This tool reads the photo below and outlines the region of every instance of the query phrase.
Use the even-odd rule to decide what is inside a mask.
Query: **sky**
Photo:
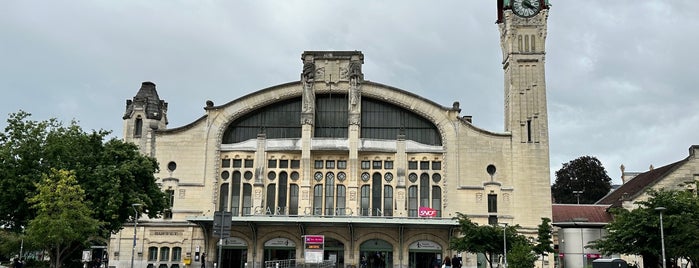
[[[185,125],[204,115],[205,101],[210,100],[219,105],[267,87],[298,80],[302,65],[301,53],[313,50],[359,50],[366,56],[363,71],[365,79],[407,90],[447,107],[459,100],[463,115],[471,115],[475,126],[495,132],[504,132],[503,76],[495,0],[358,0],[352,1],[250,0],[246,1],[184,0],[86,0],[64,1],[4,0],[0,16],[0,128],[4,128],[9,114],[22,110],[31,113],[33,121],[56,118],[66,123],[76,119],[84,130],[112,130],[112,137],[121,137],[125,101],[134,97],[143,81],[154,81],[161,99],[169,103],[169,129]],[[608,0],[564,1],[551,0],[546,47],[546,73],[552,182],[556,171],[565,163],[584,155],[598,157],[615,183],[620,183],[620,164],[628,171],[646,171],[650,166],[659,167],[684,159],[690,146],[699,143],[699,52],[699,0]]]

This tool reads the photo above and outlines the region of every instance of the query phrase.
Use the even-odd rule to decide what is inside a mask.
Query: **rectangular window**
[[[347,167],[347,161],[345,160],[338,160],[337,163],[337,168],[340,169],[346,169]]]
[[[361,161],[361,169],[370,169],[371,165],[371,162],[366,160],[365,161]]]
[[[251,159],[245,159],[244,163],[244,167],[247,168],[252,168],[254,164],[253,160]]]
[[[418,217],[418,190],[417,186],[410,186],[408,189],[408,217]]]
[[[393,169],[393,161],[384,161],[384,168],[387,169]]]
[[[277,166],[277,160],[275,159],[271,160],[268,160],[268,163],[267,168],[276,168]]]
[[[180,247],[174,247],[172,250],[172,261],[180,261],[182,260],[181,257],[182,248]]]
[[[346,215],[346,189],[344,185],[337,185],[337,189],[336,204],[337,205],[336,212],[337,210],[336,215]]]
[[[315,160],[314,163],[314,168],[317,169],[322,169],[324,165],[323,160]]]
[[[166,208],[164,211],[163,219],[172,219],[172,208],[174,205],[174,190],[169,189],[165,191],[167,200]]]
[[[429,170],[430,164],[430,162],[428,161],[420,161],[420,170]]]
[[[333,160],[329,160],[325,161],[326,170],[327,169],[334,169],[335,167],[335,161]]]
[[[383,210],[383,215],[389,217],[393,216],[393,190],[392,186],[388,185],[384,185],[384,190],[383,203],[384,203]]]
[[[243,209],[242,211],[243,215],[251,215],[252,213],[251,209],[252,205],[252,185],[247,183],[243,185]]]
[[[488,217],[488,223],[489,225],[493,225],[494,226],[498,224],[498,221],[497,216],[492,215]]]
[[[134,131],[134,137],[139,137],[142,135],[142,131],[143,121],[141,118],[137,118],[135,122]]]
[[[229,159],[222,159],[222,165],[220,165],[224,168],[226,168],[230,167],[231,164],[231,160]]]
[[[313,215],[322,215],[323,189],[323,185],[319,184],[314,186],[314,190],[313,209]]]
[[[441,170],[442,166],[441,168],[441,161],[433,161],[432,164],[432,170]]]
[[[370,209],[369,205],[370,201],[370,186],[368,185],[363,185],[361,188],[361,195],[360,204],[361,208],[360,215],[365,216],[369,216],[370,214]]]
[[[382,161],[373,161],[372,164],[372,168],[375,169],[382,169]]]
[[[160,250],[160,261],[169,261],[169,247],[161,247]]]
[[[299,169],[300,167],[300,160],[291,160],[291,168],[294,169]]]
[[[491,213],[497,213],[497,194],[488,194],[488,212]]]
[[[295,184],[290,184],[290,188],[289,189],[290,191],[289,196],[290,194],[289,203],[289,215],[298,215],[298,210],[299,190],[299,186]]]
[[[279,168],[288,168],[289,164],[289,160],[279,160]]]
[[[417,170],[418,166],[417,161],[409,161],[408,164],[408,169],[411,170]]]
[[[242,160],[240,159],[233,159],[233,168],[238,168],[242,167]]]
[[[149,247],[148,252],[148,261],[157,261],[158,249],[157,247]]]
[[[435,216],[437,217],[441,217],[441,187],[437,186],[432,186],[432,208],[436,210],[437,212]]]

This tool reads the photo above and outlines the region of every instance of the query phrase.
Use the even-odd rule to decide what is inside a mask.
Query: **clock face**
[[[513,13],[521,17],[527,18],[535,16],[539,12],[541,8],[538,0],[513,0],[512,7]]]

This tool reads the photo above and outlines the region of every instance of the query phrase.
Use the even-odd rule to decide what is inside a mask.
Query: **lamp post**
[[[665,268],[666,268],[666,259],[665,252],[663,223],[663,212],[667,209],[664,207],[656,207],[655,210],[659,212],[660,216],[660,227],[661,239],[662,259],[662,267]]]
[[[135,203],[131,205],[134,211],[134,228],[133,243],[131,259],[130,267],[133,268],[134,266],[134,259],[136,244],[136,240],[138,220],[138,212],[136,208],[142,206],[142,204],[136,203]]]
[[[573,194],[576,195],[577,199],[577,204],[580,204],[580,195],[584,193],[585,192],[581,190],[579,191],[573,191]]]
[[[507,247],[506,243],[507,243],[506,235],[506,231],[508,224],[506,223],[504,223],[503,236],[503,248],[504,256],[503,254],[504,260],[504,267],[506,268],[507,266]]]

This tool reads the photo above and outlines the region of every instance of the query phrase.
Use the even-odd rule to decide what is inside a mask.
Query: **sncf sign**
[[[436,217],[438,211],[429,207],[419,207],[418,214],[419,217]]]

